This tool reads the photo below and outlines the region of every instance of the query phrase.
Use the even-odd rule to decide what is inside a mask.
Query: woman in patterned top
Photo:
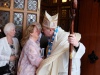
[[[11,73],[5,73],[5,75],[16,75],[16,68],[18,56],[19,48],[19,44],[18,39],[14,37],[15,35],[15,25],[12,23],[7,23],[4,28],[4,32],[6,36],[6,37],[1,38],[0,41],[0,67],[5,66],[7,64],[9,64],[9,69]],[[1,71],[0,70],[0,75],[3,75]]]
[[[21,41],[21,44],[23,47],[20,58],[18,64],[18,68],[17,75],[35,75],[36,71],[36,70],[38,67],[41,61],[43,60],[40,55],[40,48],[37,42],[39,35],[39,31],[36,25],[30,25],[27,29]]]

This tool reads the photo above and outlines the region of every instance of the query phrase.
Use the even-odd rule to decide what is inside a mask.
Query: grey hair
[[[12,29],[10,28],[15,28],[15,25],[12,23],[7,23],[4,27],[3,32],[4,30],[5,35],[7,35],[7,33]]]
[[[36,22],[33,22],[32,25],[36,25],[39,30],[41,31],[42,28],[40,23]]]

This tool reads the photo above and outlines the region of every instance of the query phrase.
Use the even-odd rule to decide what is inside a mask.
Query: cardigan
[[[8,63],[9,63],[10,58],[11,54],[11,49],[8,43],[7,38],[8,37],[4,37],[0,39],[0,67],[3,66],[4,66]],[[18,57],[19,47],[19,43],[17,38],[13,38],[13,44],[15,48],[15,56]]]

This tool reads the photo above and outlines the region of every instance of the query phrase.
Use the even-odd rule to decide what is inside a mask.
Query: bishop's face
[[[45,36],[49,37],[53,37],[52,36],[54,32],[54,30],[50,28],[44,27],[42,27],[42,32],[43,32]]]

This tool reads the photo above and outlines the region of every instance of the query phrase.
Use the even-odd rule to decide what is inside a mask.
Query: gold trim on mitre
[[[45,14],[42,25],[49,28],[56,28],[57,27],[58,19],[58,14],[51,16],[45,11]]]

